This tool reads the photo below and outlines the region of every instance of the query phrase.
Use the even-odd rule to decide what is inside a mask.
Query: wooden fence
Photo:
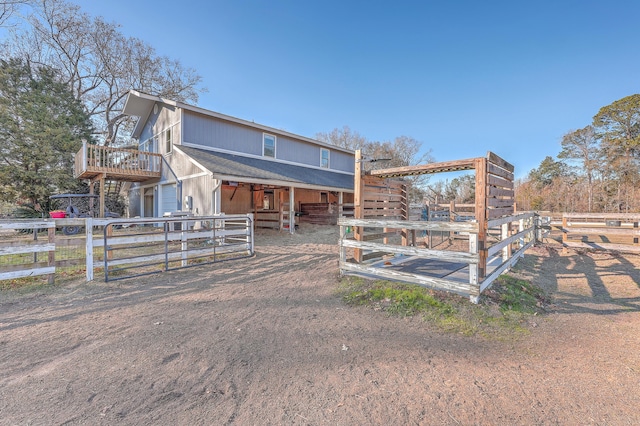
[[[562,218],[562,240],[563,248],[584,248],[610,250],[625,252],[640,253],[640,226],[640,214],[635,213],[563,213]]]
[[[20,237],[11,240],[3,238],[0,242],[0,259],[10,259],[9,261],[0,263],[0,280],[6,280],[36,276],[47,275],[49,284],[54,283],[55,269],[55,222],[44,220],[21,220],[9,222],[0,221],[0,232],[4,234],[13,234],[17,232]],[[38,235],[40,230],[47,230],[46,238],[42,239]]]
[[[498,236],[485,247],[486,257],[480,255],[479,235],[480,231],[478,222],[439,222],[392,220],[350,219],[340,218],[339,263],[340,273],[403,281],[418,284],[439,290],[449,291],[467,296],[476,304],[481,293],[501,274],[511,268],[530,246],[535,243],[536,227],[534,213],[523,213],[492,219],[487,222],[489,230],[497,231]],[[414,235],[423,231],[435,231],[457,233],[468,236],[468,249],[463,251],[438,250],[422,247],[416,240],[410,245],[405,244],[401,235]],[[358,238],[347,229],[369,228],[372,238]],[[353,250],[354,258],[348,258],[348,250]],[[356,253],[363,253],[359,262]],[[483,277],[480,273],[481,269],[487,272]]]

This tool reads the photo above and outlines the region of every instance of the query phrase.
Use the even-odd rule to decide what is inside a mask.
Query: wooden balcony
[[[75,154],[74,177],[80,179],[90,179],[103,178],[107,180],[112,180],[134,182],[139,182],[161,177],[162,156],[159,154],[140,151],[133,149],[125,149],[94,145],[84,143],[82,149]]]

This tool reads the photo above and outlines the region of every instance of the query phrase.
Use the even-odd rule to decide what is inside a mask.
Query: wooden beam
[[[371,176],[392,177],[416,175],[437,173],[453,171],[472,170],[477,159],[467,159],[463,160],[459,160],[427,164],[423,165],[407,166],[398,167],[385,169],[373,170],[370,173]]]

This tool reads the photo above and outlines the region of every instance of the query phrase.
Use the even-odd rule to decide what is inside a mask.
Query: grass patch
[[[348,276],[342,279],[338,291],[345,303],[351,306],[367,306],[377,311],[381,311],[393,316],[410,317],[419,316],[425,321],[444,331],[458,333],[465,335],[478,335],[502,340],[516,337],[528,333],[528,328],[534,317],[546,313],[544,306],[550,301],[543,290],[529,282],[504,274],[496,280],[491,288],[484,293],[478,304],[471,303],[468,298],[444,292],[432,290],[421,286],[380,280],[366,280],[362,278]]]

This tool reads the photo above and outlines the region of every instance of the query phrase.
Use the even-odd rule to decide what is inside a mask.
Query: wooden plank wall
[[[338,207],[336,204],[326,203],[300,203],[300,210],[303,215],[299,217],[300,222],[324,225],[336,225],[338,218]]]
[[[406,190],[406,186],[402,181],[369,176],[363,176],[364,185],[362,199],[363,218],[368,219],[404,219],[407,213]]]
[[[487,219],[489,220],[514,214],[515,203],[514,188],[514,166],[490,151],[487,156],[487,175],[486,179],[487,189]]]

